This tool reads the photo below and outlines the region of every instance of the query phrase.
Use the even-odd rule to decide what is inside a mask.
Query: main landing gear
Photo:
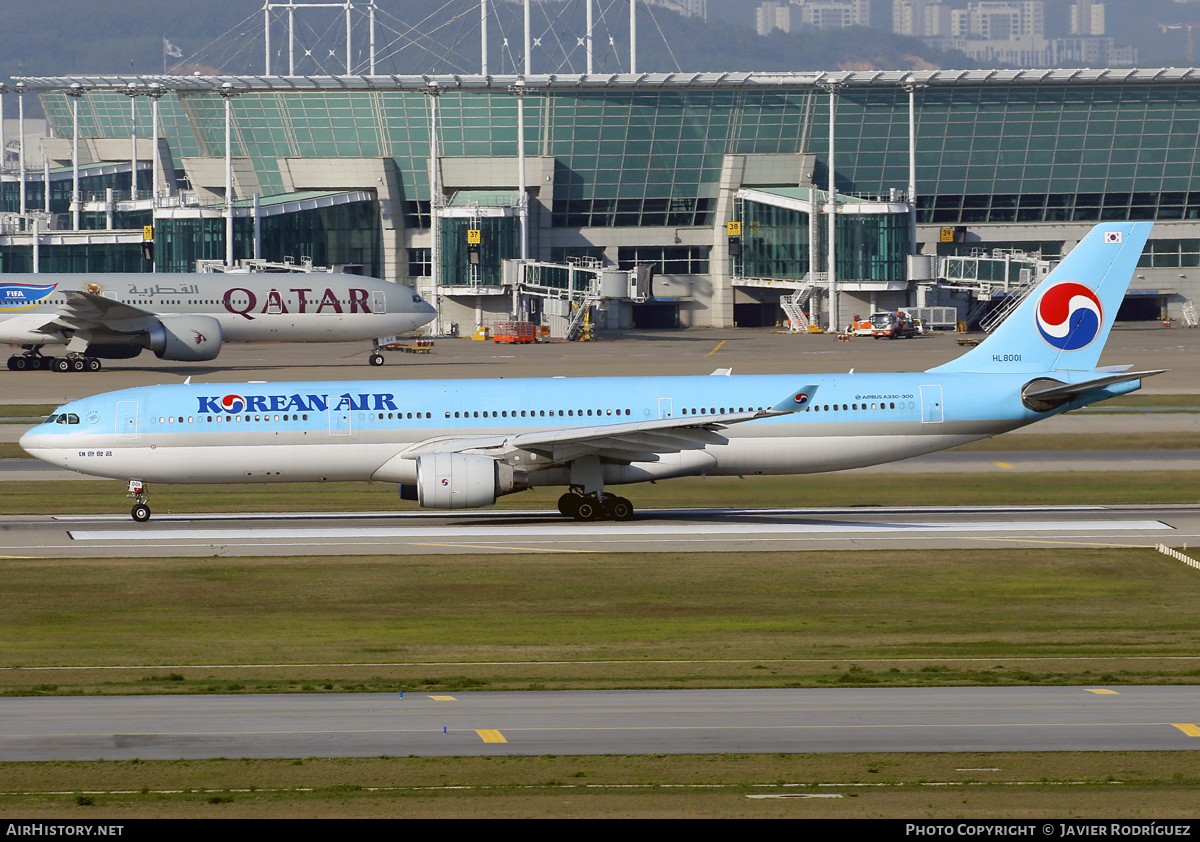
[[[14,355],[8,359],[7,366],[10,371],[24,371],[51,370],[61,372],[95,372],[100,370],[102,366],[100,359],[77,354],[69,354],[65,357],[42,356],[37,349],[22,354]]]
[[[135,500],[135,503],[131,510],[131,516],[133,520],[140,523],[148,521],[151,516],[151,509],[146,503],[147,496],[144,483],[138,480],[130,480],[128,484],[129,493],[126,496]]]
[[[578,521],[592,521],[600,519],[626,521],[633,517],[633,504],[625,498],[601,493],[589,495],[581,493],[573,487],[571,491],[561,496],[558,501],[558,509],[563,516],[572,518]]]

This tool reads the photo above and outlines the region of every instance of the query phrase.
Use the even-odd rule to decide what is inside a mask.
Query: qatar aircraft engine
[[[366,480],[398,483],[401,497],[437,510],[491,506],[499,496],[538,486],[566,486],[558,508],[568,517],[629,519],[631,502],[605,491],[610,486],[685,476],[799,474],[855,468],[934,452],[991,436],[1139,388],[1141,379],[1156,372],[1096,366],[1152,224],[1108,223],[1097,226],[984,342],[953,361],[919,373],[507,379],[428,381],[299,382],[268,384],[187,384],[134,388],[70,402],[21,437],[21,446],[38,459],[83,473],[128,480],[135,521],[149,519],[145,483],[250,483]]]
[[[433,319],[437,311],[410,288],[371,277],[339,273],[309,272],[302,273],[98,274],[0,274],[0,343],[23,346],[24,352],[8,358],[8,370],[99,371],[102,358],[127,360],[150,348],[159,359],[190,362],[216,359],[223,342],[289,341],[318,342],[373,340],[374,349],[367,362],[382,366],[381,343],[417,329]],[[43,356],[45,346],[65,346],[63,357]]]

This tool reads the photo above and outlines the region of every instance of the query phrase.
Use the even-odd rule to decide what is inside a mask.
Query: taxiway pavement
[[[603,691],[369,694],[8,698],[0,708],[0,761],[20,761],[296,757],[640,754],[805,752],[1089,751],[1192,750],[1200,747],[1200,720],[1194,688],[1181,686]]]
[[[374,554],[405,555],[474,552],[655,552],[824,550],[967,549],[1058,546],[1109,547],[1196,546],[1200,541],[1200,509],[1193,506],[1061,506],[1057,507],[759,508],[647,509],[628,522],[575,522],[545,511],[366,513],[156,514],[149,523],[137,524],[126,515],[0,516],[0,554],[15,557],[173,557]]]

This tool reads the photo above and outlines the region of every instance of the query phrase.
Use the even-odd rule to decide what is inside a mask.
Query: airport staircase
[[[803,311],[803,305],[808,301],[813,288],[811,284],[807,284],[789,295],[781,295],[779,300],[781,306],[788,318],[789,333],[808,333],[810,324],[808,318]]]
[[[1033,272],[1027,269],[1021,269],[1019,282],[1004,293],[1001,301],[998,305],[979,320],[980,328],[984,331],[990,333],[1020,306],[1037,285],[1033,281]]]

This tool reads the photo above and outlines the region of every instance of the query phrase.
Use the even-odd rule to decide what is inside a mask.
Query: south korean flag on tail
[[[1120,231],[1107,231],[1104,235],[1104,242],[1108,244],[1121,244],[1123,240],[1123,233]]]

